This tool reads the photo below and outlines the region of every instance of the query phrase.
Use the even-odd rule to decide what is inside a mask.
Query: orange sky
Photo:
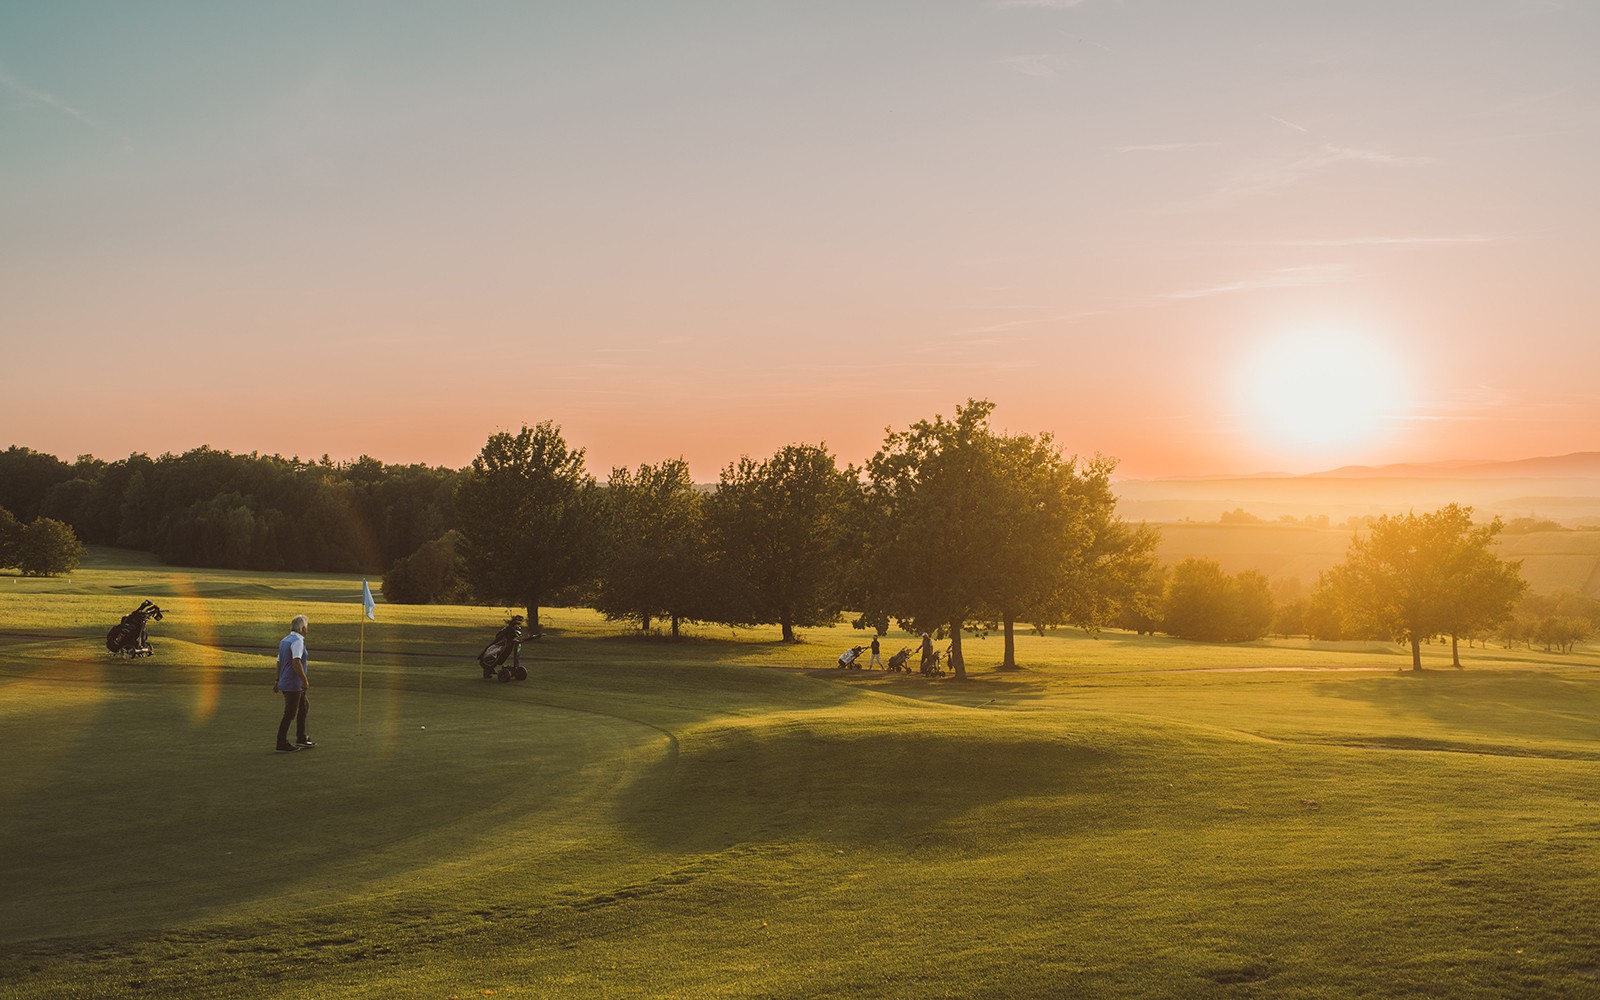
[[[588,454],[591,471],[684,455],[702,481],[739,456],[823,439],[846,461],[862,462],[894,427],[982,396],[995,400],[1001,428],[1053,432],[1069,451],[1115,455],[1131,476],[1308,471],[1354,462],[1523,457],[1600,449],[1600,293],[1596,289],[1600,7],[1517,0],[1363,6],[1161,0],[756,5],[393,6],[268,5],[208,11],[158,3],[82,16],[55,4],[0,12],[0,320],[6,372],[0,443],[110,458],[196,447],[465,465],[492,431],[552,419]]]

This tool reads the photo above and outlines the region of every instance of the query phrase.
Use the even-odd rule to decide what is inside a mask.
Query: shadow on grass
[[[718,727],[685,737],[675,768],[661,768],[645,778],[623,800],[642,804],[623,811],[618,821],[655,847],[693,853],[721,850],[737,844],[818,840],[854,847],[879,846],[898,850],[979,848],[1028,835],[1028,823],[966,822],[994,805],[1036,799],[1049,804],[1041,814],[1055,836],[1090,827],[1101,832],[1131,820],[1133,813],[1107,792],[1128,787],[1116,753],[1044,731],[1010,730],[996,733],[970,719],[931,725],[915,708],[901,717],[818,717]]]
[[[1600,734],[1593,721],[1600,716],[1600,689],[1589,679],[1526,671],[1500,671],[1475,674],[1450,670],[1406,671],[1390,676],[1357,681],[1327,682],[1315,686],[1317,694],[1334,699],[1359,701],[1393,719],[1396,744],[1415,749],[1429,749],[1419,743],[1444,741],[1437,749],[1470,749],[1476,737],[1489,744],[1478,752],[1494,753],[1494,743],[1509,741],[1554,742],[1562,744],[1581,744],[1600,751]],[[1523,744],[1517,755],[1525,755],[1529,749]]]

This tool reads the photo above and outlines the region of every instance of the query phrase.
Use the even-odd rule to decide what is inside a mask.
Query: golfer
[[[317,745],[306,736],[309,682],[306,670],[307,655],[304,638],[308,630],[308,619],[303,615],[297,615],[292,620],[290,633],[280,641],[277,660],[277,676],[273,689],[284,696],[284,709],[277,735],[276,752],[288,753]],[[296,723],[297,738],[293,744],[288,741],[288,730],[292,720]]]
[[[874,635],[870,647],[870,654],[869,667],[874,667],[882,670],[883,666],[880,656],[881,647],[879,638]]]

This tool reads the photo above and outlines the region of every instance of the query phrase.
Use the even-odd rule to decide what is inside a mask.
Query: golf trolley
[[[507,620],[506,624],[483,650],[478,658],[485,680],[496,678],[503,683],[513,680],[527,680],[527,670],[520,665],[520,648],[524,638],[520,630],[524,620],[522,615],[512,615]],[[526,638],[538,638],[538,633]],[[511,666],[504,665],[509,658]]]
[[[837,663],[837,669],[851,669],[860,670],[863,666],[860,662],[861,653],[869,647],[857,645],[851,648],[839,656]]]
[[[913,650],[908,646],[903,646],[899,651],[888,658],[886,668],[888,672],[901,672],[910,673],[909,660]]]
[[[152,655],[154,651],[148,640],[147,631],[148,621],[152,619],[158,621],[162,620],[164,612],[150,600],[144,600],[134,611],[122,618],[120,622],[109,630],[106,637],[106,647],[110,653],[131,658]]]

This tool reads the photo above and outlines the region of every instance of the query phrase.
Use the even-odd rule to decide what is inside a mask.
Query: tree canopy
[[[464,572],[474,591],[482,598],[524,604],[529,626],[536,633],[539,629],[539,606],[557,590],[585,580],[593,554],[598,515],[595,481],[584,471],[584,450],[569,448],[557,426],[546,420],[532,428],[524,425],[518,433],[501,432],[490,436],[459,485],[456,498]]]
[[[1413,670],[1421,670],[1420,643],[1436,634],[1456,636],[1471,629],[1489,629],[1508,617],[1528,586],[1519,573],[1520,563],[1500,560],[1491,548],[1502,526],[1498,518],[1486,525],[1473,526],[1470,507],[1451,504],[1427,514],[1386,515],[1375,520],[1368,536],[1353,539],[1345,561],[1336,574],[1343,612],[1356,627],[1374,630],[1411,645]],[[1453,645],[1454,662],[1459,667],[1459,654]]]
[[[717,489],[705,500],[705,521],[709,544],[709,619],[734,624],[779,624],[784,641],[796,641],[795,627],[835,624],[843,607],[842,541],[847,535],[851,493],[859,487],[855,470],[840,470],[825,445],[788,445],[761,463],[745,457],[723,469]]]
[[[637,620],[648,634],[653,618],[669,619],[674,638],[682,621],[698,617],[705,602],[702,589],[705,583],[702,495],[695,487],[686,461],[679,457],[656,465],[642,464],[635,473],[623,468],[614,468],[604,491],[601,572],[594,607],[609,617]]]

